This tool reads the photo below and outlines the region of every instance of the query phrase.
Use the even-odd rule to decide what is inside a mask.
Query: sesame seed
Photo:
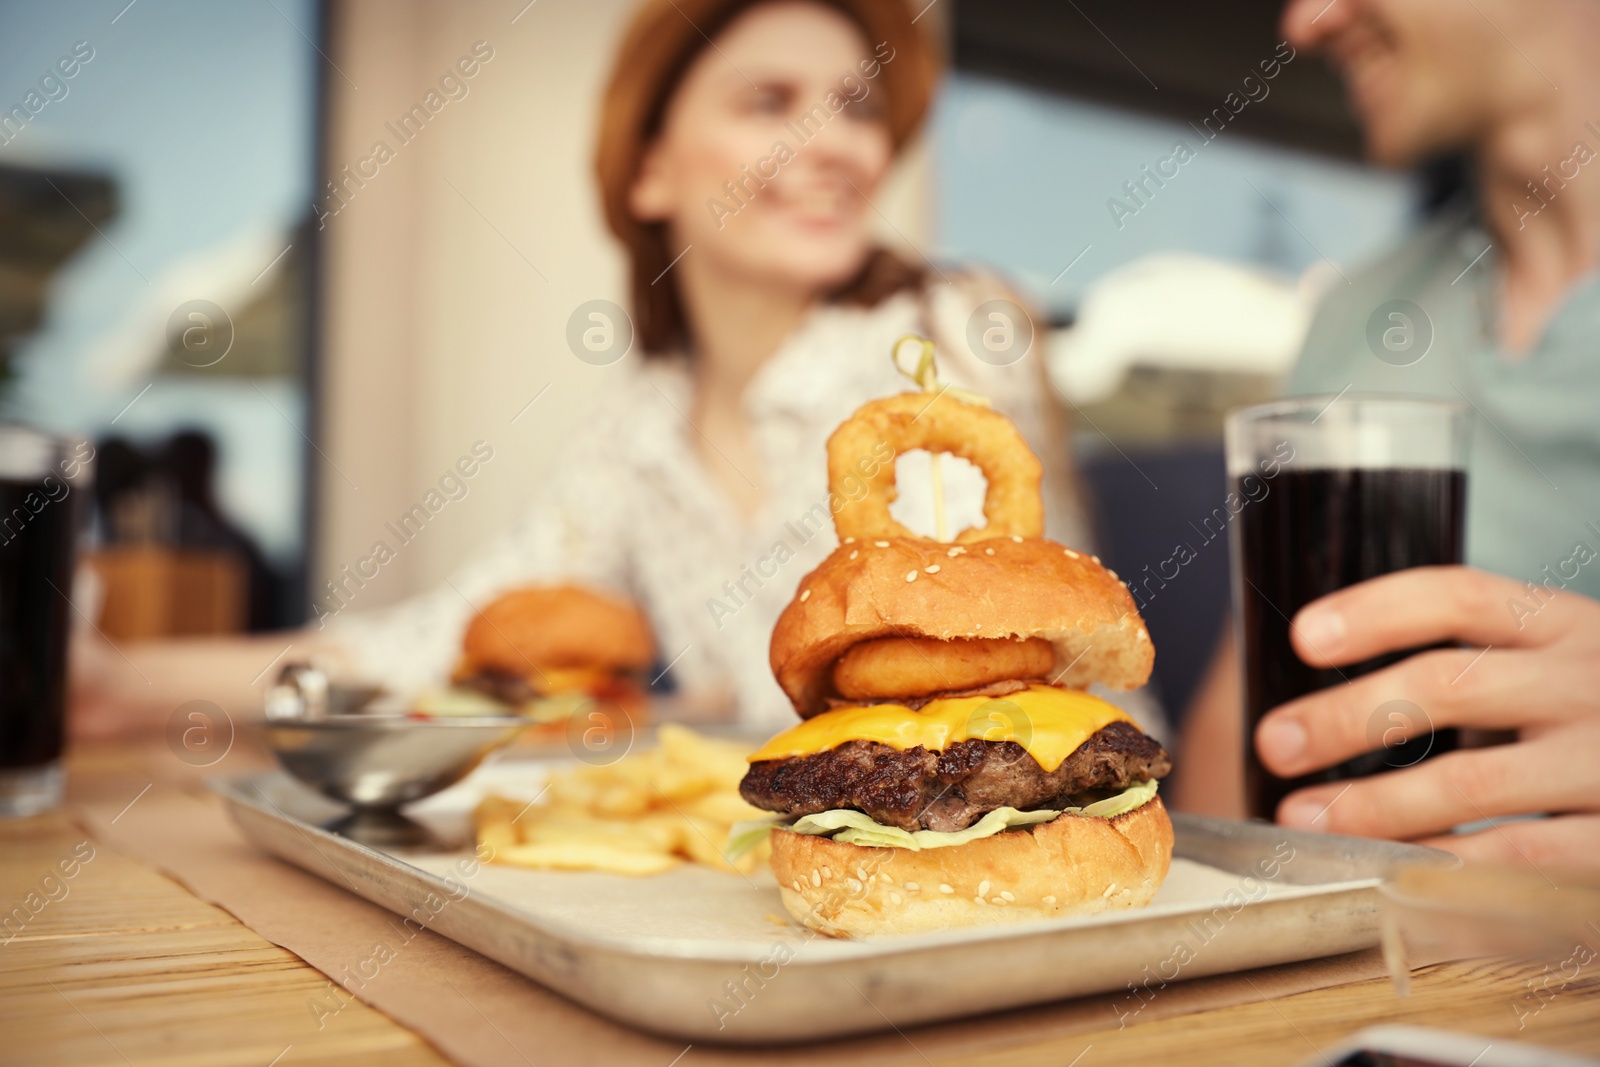
[[[811,874],[811,882],[814,887],[820,887],[822,880],[820,874],[816,869]]]
[[[904,898],[899,893],[891,892],[889,895],[891,902],[896,905],[900,905],[904,902]]]
[[[991,887],[991,882],[986,879],[979,883],[978,892],[979,896],[987,896]]]
[[[799,599],[802,603],[806,602],[811,594],[811,590],[807,589],[801,592]]]
[[[1016,543],[1022,543],[1023,539],[1020,535],[1012,535],[1011,540]]]
[[[849,554],[848,559],[853,560],[857,558],[859,554],[857,550],[852,550]]]
[[[917,576],[917,572],[914,570],[908,572],[905,580],[908,582],[914,582]]]
[[[982,897],[981,896],[973,898],[975,903],[981,905],[986,905],[989,903]]]
[[[847,879],[847,886],[851,892],[859,892],[863,887],[862,882],[852,877],[852,878]]]
[[[941,569],[939,565],[935,564],[924,568],[926,574],[937,574]]]
[[[852,544],[856,542],[856,538],[852,537],[845,538],[843,543],[848,544]]]
[[[966,549],[962,546],[957,545],[950,548],[947,553],[948,557],[953,558],[966,553]]]
[[[880,540],[873,543],[878,547],[883,548],[889,547],[889,542],[887,541]]]
[[[860,880],[864,882],[870,880],[870,876],[865,871],[864,867],[857,866],[856,873]]]
[[[991,556],[995,555],[995,550],[991,547],[985,549],[985,554]]]
[[[1080,554],[1070,548],[1066,548],[1065,553],[1069,558],[1076,559],[1080,558]]]
[[[1115,884],[1113,883],[1106,888],[1102,895],[1104,898],[1108,898],[1115,892],[1116,888]]]
[[[1148,641],[1150,640],[1147,632],[1141,629],[1137,633],[1138,640]]]
[[[1009,891],[1003,891],[999,894],[1001,898],[1008,902],[1013,902],[1017,898]]]
[[[1042,902],[1047,905],[1051,905],[1052,906],[1056,904],[1057,900],[1056,896],[1050,895],[1052,896],[1046,896],[1042,898]]]
[[[1113,579],[1120,580],[1117,574],[1114,569],[1107,568],[1108,572]]]
[[[939,887],[940,892],[944,894],[954,894],[954,888],[948,884],[941,883]]]
[[[1091,558],[1094,563],[1099,564],[1101,563],[1101,559],[1096,555],[1091,555]]]
[[[911,892],[918,892],[920,888],[919,883],[908,881],[905,885],[906,889]]]
[[[797,892],[801,891],[801,884],[800,880],[796,879],[792,881],[792,886],[793,890]]]
[[[999,906],[1006,906],[1006,901],[1002,898],[998,896],[991,898],[990,902]]]
[[[824,877],[831,880],[833,877],[833,873],[830,866],[824,865],[821,869]]]
[[[893,880],[887,873],[879,872],[878,878],[886,884],[893,885]]]

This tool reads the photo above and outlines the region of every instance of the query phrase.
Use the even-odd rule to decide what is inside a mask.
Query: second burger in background
[[[500,596],[481,609],[468,625],[452,681],[457,692],[464,690],[510,707],[535,723],[561,726],[586,703],[599,702],[616,707],[637,724],[644,717],[644,682],[640,676],[655,660],[655,647],[648,621],[634,605],[615,597],[573,585],[519,587]],[[417,708],[429,712],[428,702],[450,702],[449,694],[438,694]]]

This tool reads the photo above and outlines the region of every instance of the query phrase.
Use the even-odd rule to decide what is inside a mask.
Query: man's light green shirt
[[[1466,558],[1471,565],[1525,581],[1600,597],[1600,279],[1592,275],[1575,282],[1532,352],[1517,360],[1502,356],[1496,338],[1499,255],[1473,213],[1458,211],[1438,218],[1385,258],[1334,283],[1319,307],[1287,391],[1291,395],[1370,393],[1421,395],[1466,403],[1474,421],[1468,469]]]

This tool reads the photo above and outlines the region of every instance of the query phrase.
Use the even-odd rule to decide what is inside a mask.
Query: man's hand
[[[1382,670],[1274,708],[1257,727],[1256,744],[1266,767],[1286,778],[1317,770],[1374,748],[1371,723],[1379,706],[1398,698],[1417,705],[1427,718],[1406,728],[1385,723],[1384,745],[1429,729],[1515,730],[1515,743],[1451,752],[1371,778],[1304,789],[1283,800],[1276,816],[1285,825],[1336,833],[1416,840],[1471,858],[1540,867],[1600,867],[1600,602],[1576,594],[1556,593],[1463,567],[1413,569],[1371,580],[1323,598],[1299,611],[1292,623],[1293,642],[1302,659],[1314,666],[1340,667],[1390,651],[1459,641],[1470,647],[1423,652]],[[1551,813],[1551,817],[1460,835],[1451,828],[1496,816]]]

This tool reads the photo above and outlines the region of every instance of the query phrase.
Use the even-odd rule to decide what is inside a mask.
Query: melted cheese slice
[[[551,695],[577,691],[591,691],[609,681],[610,673],[603,668],[580,667],[574,668],[559,668],[545,667],[538,671],[530,671],[526,679],[534,689],[543,694]]]
[[[1097,731],[1116,721],[1132,722],[1126,713],[1101,699],[1079,691],[1034,684],[1030,689],[1001,697],[970,696],[933,700],[917,711],[896,703],[841,707],[818,715],[773,738],[747,758],[751,762],[813,755],[853,740],[876,741],[901,751],[920,746],[939,752],[958,742],[971,739],[1019,743],[1047,772],[1054,770]]]

